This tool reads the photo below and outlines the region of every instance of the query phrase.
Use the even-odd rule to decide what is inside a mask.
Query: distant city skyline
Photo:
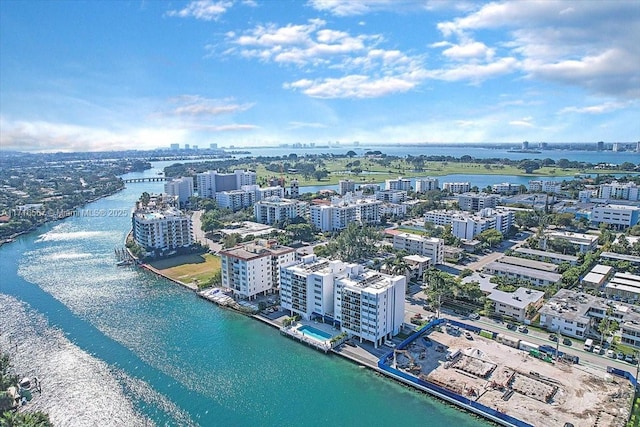
[[[634,143],[640,139],[640,45],[640,2],[630,1],[539,1],[495,2],[391,0],[313,0],[305,1],[213,0],[156,2],[84,1],[26,2],[9,0],[0,2],[0,149],[26,151],[97,151],[168,148],[173,144],[208,147],[278,146],[282,144],[377,143],[492,143],[529,141],[533,148],[540,142]]]

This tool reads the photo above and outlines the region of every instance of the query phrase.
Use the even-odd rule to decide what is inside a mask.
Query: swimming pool
[[[297,330],[305,336],[310,337],[316,340],[324,342],[331,339],[332,335],[320,330],[313,327],[306,325],[300,326]]]

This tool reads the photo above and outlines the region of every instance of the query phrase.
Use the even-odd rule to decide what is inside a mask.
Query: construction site
[[[556,358],[535,349],[521,349],[518,338],[502,336],[499,340],[495,335],[475,333],[447,323],[435,326],[403,346],[396,347],[386,363],[392,368],[428,383],[433,384],[463,397],[470,402],[476,402],[501,414],[505,414],[534,426],[540,426],[621,427],[626,425],[634,393],[633,386],[627,379]]]

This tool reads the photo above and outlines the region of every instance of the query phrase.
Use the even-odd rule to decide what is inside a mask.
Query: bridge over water
[[[126,183],[132,183],[153,182],[158,182],[167,181],[167,177],[148,177],[144,178],[138,178],[124,179],[123,182]]]

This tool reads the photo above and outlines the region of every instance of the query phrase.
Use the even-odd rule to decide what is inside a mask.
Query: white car
[[[477,320],[480,319],[480,315],[476,313],[472,313],[469,315],[469,319],[473,320]]]
[[[607,356],[607,357],[615,359],[616,357],[616,355],[614,351],[615,350],[609,349],[606,354]]]

